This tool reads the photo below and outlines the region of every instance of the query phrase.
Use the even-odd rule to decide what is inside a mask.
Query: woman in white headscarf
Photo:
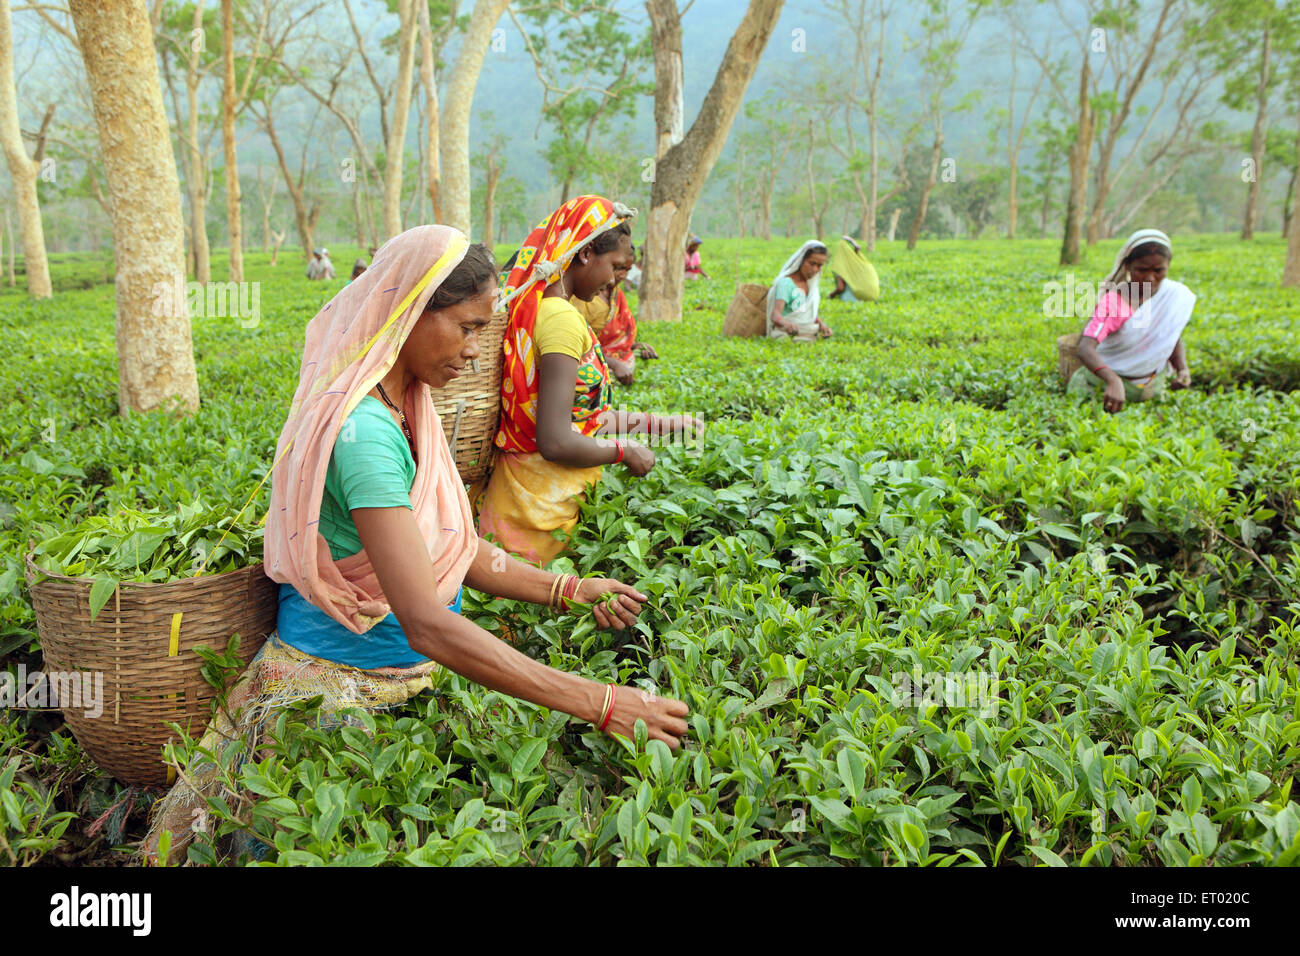
[[[829,258],[827,247],[818,240],[810,240],[803,244],[797,252],[788,259],[777,274],[768,293],[766,302],[767,334],[770,338],[792,337],[796,341],[808,341],[831,336],[831,330],[819,317],[819,274]]]
[[[1170,370],[1174,376],[1170,386],[1178,390],[1191,385],[1182,334],[1192,315],[1196,297],[1185,285],[1166,276],[1173,256],[1169,237],[1157,229],[1142,229],[1131,235],[1117,254],[1114,269],[1100,289],[1096,309],[1082,333],[1076,350],[1083,364],[1071,378],[1067,390],[1073,394],[1094,394],[1097,386],[1104,385],[1103,406],[1108,413],[1121,410],[1126,402],[1148,400],[1161,392]]]

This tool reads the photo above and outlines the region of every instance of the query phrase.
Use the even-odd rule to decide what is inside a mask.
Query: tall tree
[[[1091,55],[1095,53],[1095,36],[1086,28],[1083,32],[1079,87],[1076,102],[1076,117],[1068,153],[1069,185],[1067,193],[1065,226],[1059,261],[1061,265],[1076,264],[1080,259],[1087,200],[1088,172],[1094,137],[1095,121],[1091,98],[1092,72]],[[1042,65],[1045,72],[1049,67]]]
[[[787,157],[795,141],[795,131],[791,118],[793,106],[771,88],[756,99],[748,100],[743,109],[747,127],[740,133],[738,146],[743,144],[751,160],[752,177],[745,181],[753,189],[748,198],[751,203],[756,194],[759,216],[755,231],[764,239],[771,240],[773,200]]]
[[[402,231],[400,204],[405,152],[404,148],[408,116],[410,112],[415,43],[418,33],[416,26],[416,0],[398,0],[399,28],[399,59],[391,122],[388,129],[385,152],[383,219],[384,239],[391,238]]]
[[[1096,136],[1098,152],[1095,168],[1095,187],[1087,224],[1087,243],[1092,246],[1101,237],[1102,221],[1112,186],[1111,167],[1115,149],[1134,107],[1137,96],[1153,73],[1157,50],[1174,46],[1178,40],[1176,23],[1181,19],[1181,10],[1174,10],[1183,0],[1160,0],[1158,8],[1152,10],[1151,17],[1143,18],[1136,4],[1118,3],[1108,4],[1093,22],[1107,31],[1105,62],[1108,69],[1097,73],[1097,82],[1107,79],[1109,87],[1104,96],[1094,93],[1098,124]]]
[[[634,115],[637,98],[653,88],[641,78],[651,58],[648,37],[634,37],[624,26],[624,17],[617,9],[617,0],[560,0],[553,4],[528,8],[523,12],[531,31],[511,9],[511,16],[522,37],[543,88],[542,117],[553,126],[554,134],[547,146],[546,157],[554,178],[561,183],[561,204],[570,198],[575,180],[589,179],[597,169],[593,157],[594,137],[607,135],[617,117]]]
[[[684,114],[681,13],[675,0],[645,0],[651,21],[655,74],[655,105],[656,155],[646,239],[646,264],[640,292],[640,317],[649,320],[680,320],[684,277],[680,259],[690,218],[705,182],[724,145],[753,73],[778,19],[784,0],[751,0],[723,58],[691,129],[683,134]]]
[[[51,297],[52,293],[37,186],[37,182],[49,127],[54,111],[54,103],[49,104],[36,137],[36,150],[33,157],[29,157],[23,140],[19,121],[15,79],[13,33],[9,0],[0,0],[0,147],[4,152],[13,183],[24,250],[24,258],[28,292],[36,299]]]
[[[471,192],[469,154],[469,123],[474,93],[495,25],[507,8],[510,0],[475,0],[444,99],[439,140],[441,173],[440,191],[442,198],[444,224],[450,225],[468,234],[471,230]]]
[[[229,280],[235,282],[243,281],[241,198],[235,132],[235,112],[238,93],[235,75],[233,0],[221,0],[221,13],[223,65],[222,112],[229,250]]]
[[[173,289],[184,272],[184,238],[179,184],[162,97],[150,19],[143,0],[70,0],[69,4],[89,83],[113,213],[120,412],[149,411],[175,402],[183,409],[196,410],[199,400],[189,317],[184,296],[168,296],[167,308],[159,308],[159,289]]]
[[[1010,54],[1010,75],[1007,87],[1007,106],[1005,110],[995,110],[996,128],[1000,129],[1003,122],[1006,127],[1007,185],[1008,217],[1007,222],[1007,238],[1015,240],[1018,225],[1019,205],[1020,156],[1034,113],[1034,108],[1046,79],[1046,72],[1042,68],[1038,71],[1036,81],[1021,114],[1017,115],[1016,102],[1019,73],[1018,53],[1023,44],[1020,36],[1019,23],[1021,12],[1015,5],[1015,0],[1002,0],[999,6],[1009,36]],[[1060,70],[1065,64],[1058,64],[1053,68]],[[997,44],[1003,44],[1000,36]]]
[[[840,147],[835,137],[830,141],[848,165],[860,205],[859,235],[868,252],[874,250],[877,236],[877,218],[880,205],[901,190],[903,184],[896,179],[895,188],[885,198],[880,195],[880,149],[884,67],[887,53],[886,26],[895,12],[895,3],[884,0],[833,0],[831,11],[838,26],[853,40],[852,66],[846,70],[834,63],[826,64],[839,79],[835,86],[847,141],[847,147]],[[852,114],[856,110],[867,117],[867,151],[865,165],[856,144]]]
[[[909,229],[907,249],[914,249],[927,216],[930,195],[937,181],[944,140],[943,122],[945,94],[956,81],[957,58],[968,37],[978,15],[987,4],[985,0],[966,0],[965,9],[957,16],[950,8],[950,0],[927,0],[927,14],[923,15],[921,25],[924,32],[923,54],[921,62],[927,93],[925,107],[934,134],[928,173],[921,190],[919,207]],[[974,91],[957,105],[956,110],[967,108],[979,91]]]

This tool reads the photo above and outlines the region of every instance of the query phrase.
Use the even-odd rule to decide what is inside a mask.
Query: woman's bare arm
[[[351,513],[381,587],[413,650],[486,687],[591,722],[598,722],[604,697],[604,685],[548,667],[521,653],[443,605],[436,598],[433,568],[415,518],[409,508],[355,508]],[[687,728],[684,718],[688,712],[683,702],[638,693],[635,688],[621,688],[608,730],[630,737],[637,718],[645,720],[650,738],[662,740],[675,750]]]

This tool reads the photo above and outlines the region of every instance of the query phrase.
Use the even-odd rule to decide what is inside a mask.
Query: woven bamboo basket
[[[738,284],[736,293],[725,315],[722,331],[724,335],[730,336],[751,337],[764,335],[766,331],[766,317],[765,310],[768,287],[763,285],[748,283]]]
[[[433,391],[434,404],[455,459],[459,474],[466,484],[471,484],[487,472],[494,447],[493,443],[500,416],[503,361],[502,345],[508,316],[505,312],[494,315],[492,322],[479,333],[480,354],[467,371],[443,388]]]
[[[1074,373],[1083,364],[1077,353],[1077,345],[1081,337],[1080,333],[1070,333],[1057,338],[1058,364],[1058,373],[1063,383],[1067,384]]]
[[[162,760],[162,747],[176,735],[166,724],[174,721],[192,736],[200,736],[209,721],[214,690],[201,675],[203,660],[193,649],[201,644],[223,652],[232,634],[240,634],[239,656],[247,664],[277,625],[278,587],[265,574],[261,563],[230,572],[159,583],[122,583],[91,623],[89,603],[91,579],[49,574],[36,566],[29,552],[25,566],[47,672],[85,672],[102,676],[101,712],[96,718],[75,707],[60,708],[76,739],[98,766],[126,785],[160,786],[169,783],[169,769]]]

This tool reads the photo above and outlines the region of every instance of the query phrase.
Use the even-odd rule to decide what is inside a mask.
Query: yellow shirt
[[[612,303],[605,300],[598,294],[588,302],[571,296],[570,301],[578,312],[585,318],[592,331],[599,334],[612,316]]]
[[[562,353],[580,361],[593,347],[595,343],[586,320],[568,300],[558,296],[542,298],[533,331],[533,340],[539,356],[554,353]]]

